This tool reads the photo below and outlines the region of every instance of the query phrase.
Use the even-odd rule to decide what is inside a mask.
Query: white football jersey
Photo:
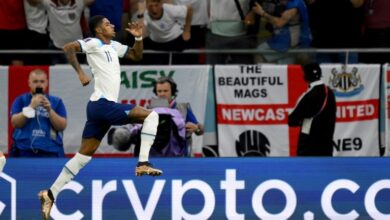
[[[146,31],[148,32],[150,39],[156,42],[161,43],[165,43],[173,40],[179,37],[183,32],[182,27],[181,27],[184,23],[187,12],[187,7],[182,5],[163,4],[163,13],[162,17],[158,20],[153,20],[149,15],[147,9],[144,14],[144,23],[146,27]]]
[[[198,25],[202,26],[203,25],[207,25],[209,20],[208,13],[208,4],[207,0],[176,0],[173,2],[177,5],[185,5],[183,6],[191,5],[193,10],[192,20],[191,24],[194,25]]]
[[[24,8],[26,19],[28,29],[42,34],[46,34],[47,32],[46,27],[47,29],[48,23],[48,17],[44,7],[40,4],[41,5],[31,6],[29,2],[26,0],[24,0]]]
[[[90,67],[94,77],[95,83],[94,87],[94,91],[90,98],[91,101],[95,101],[101,98],[104,98],[111,101],[117,102],[119,94],[121,78],[120,74],[121,74],[120,68],[119,57],[122,57],[127,54],[128,46],[112,40],[110,44],[105,44],[97,38],[87,38],[83,40],[78,40],[81,46],[82,52],[86,54],[88,63]]]
[[[48,16],[49,22],[48,31],[54,45],[58,48],[62,48],[66,43],[74,41],[83,37],[82,29],[80,24],[80,20],[85,7],[86,7],[84,0],[75,0],[74,3],[71,1],[65,5],[61,4],[61,1],[47,0],[43,0],[42,3],[43,6],[46,10]]]

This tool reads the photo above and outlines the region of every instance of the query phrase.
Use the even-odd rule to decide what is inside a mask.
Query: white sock
[[[154,111],[152,111],[145,119],[143,123],[143,126],[141,132],[141,141],[140,145],[139,162],[144,162],[148,161],[149,153],[151,147],[154,141],[157,132],[157,128],[159,121],[159,115]]]
[[[65,185],[72,180],[85,165],[90,161],[92,157],[90,156],[83,155],[79,153],[77,153],[73,158],[68,161],[64,167],[54,183],[53,184],[50,189],[53,195],[54,199],[56,199],[63,186]]]
[[[2,172],[6,162],[6,160],[5,156],[1,156],[0,159],[0,174]]]

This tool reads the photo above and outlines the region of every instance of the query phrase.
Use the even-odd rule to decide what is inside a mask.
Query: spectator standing
[[[335,128],[336,116],[336,103],[333,91],[321,81],[322,72],[320,66],[316,63],[311,63],[304,66],[303,67],[305,81],[309,84],[309,90],[305,92],[298,101],[293,111],[288,115],[288,126],[301,126],[301,131],[299,137],[297,151],[297,156],[333,156],[333,136]]]
[[[189,6],[167,4],[160,0],[146,0],[146,10],[144,14],[145,35],[149,37],[145,40],[145,49],[148,49],[160,51],[182,51],[188,47],[188,43],[191,37],[192,6],[188,5]],[[154,55],[150,63],[157,64],[168,64],[170,58],[166,56],[164,60],[160,54],[157,59]],[[185,63],[185,59],[183,59],[181,54],[173,54],[173,64],[181,64]]]
[[[179,5],[191,5],[193,12],[192,20],[191,25],[191,37],[187,44],[187,49],[200,49],[205,48],[206,40],[207,27],[209,19],[208,14],[208,5],[207,0],[171,0],[174,4]],[[205,62],[204,55],[196,54],[183,54],[186,58],[187,64],[197,64]]]
[[[272,36],[265,42],[259,45],[258,49],[268,50],[270,49],[280,53],[274,54],[263,54],[262,56],[265,62],[274,62],[284,64],[295,63],[295,57],[286,53],[289,49],[299,47],[304,48],[310,46],[311,38],[307,8],[303,0],[281,0],[280,4],[286,8],[279,14],[271,14],[265,10],[259,3],[255,2],[254,11],[269,22],[273,26]]]
[[[13,144],[11,156],[16,157],[64,157],[63,138],[63,132],[67,125],[66,110],[62,100],[58,97],[43,93],[46,91],[48,84],[47,74],[42,69],[36,69],[30,73],[28,82],[31,92],[20,95],[14,101],[11,108],[11,124],[14,129],[12,137],[13,141]]]
[[[386,0],[366,0],[365,3],[364,41],[366,47],[371,48],[385,48],[390,49],[390,1]],[[363,62],[372,63],[390,63],[390,53],[379,53],[377,54],[366,54],[362,60]]]
[[[79,39],[83,38],[83,32],[81,23],[83,18],[83,12],[86,6],[87,6],[94,2],[94,0],[27,0],[33,6],[43,6],[47,12],[48,16],[49,24],[48,28],[51,41],[50,48],[55,49],[61,50],[64,45],[69,42]],[[53,56],[53,64],[66,62],[66,59],[62,54],[58,56]]]
[[[218,50],[223,49],[252,49],[253,45],[250,38],[247,34],[247,29],[245,21],[248,17],[252,15],[250,8],[250,4],[249,0],[209,0],[210,8],[209,30],[206,35],[206,49]],[[205,61],[209,64],[225,64],[229,63],[240,64],[249,64],[253,63],[253,55],[228,53],[226,54],[208,53]]]
[[[194,49],[198,49],[206,47],[205,46],[206,35],[208,22],[209,21],[208,12],[208,5],[207,0],[171,0],[174,4],[179,5],[185,5],[183,6],[191,5],[193,12],[191,24],[191,38],[188,44],[188,48]]]
[[[24,11],[23,2],[19,0],[0,0],[0,37],[1,35],[0,48],[2,50],[13,50],[24,49],[25,47],[26,20]],[[17,54],[0,54],[0,65],[24,65],[24,56]]]
[[[309,6],[308,4],[311,29],[313,37],[312,47],[322,49],[328,49],[357,48],[361,47],[361,34],[363,18],[363,0],[311,0]],[[349,63],[358,63],[358,53],[349,53],[347,58],[345,53],[321,53],[316,55],[317,62],[322,63],[345,63],[346,61]]]
[[[48,49],[49,43],[49,38],[47,29],[48,25],[48,17],[45,9],[42,5],[32,6],[27,0],[23,0],[26,19],[28,31],[27,29],[27,38],[30,42],[34,42],[26,46],[27,49],[44,50]],[[38,54],[36,56],[32,57],[26,61],[28,65],[36,64],[34,65],[50,64],[50,59],[48,55]]]
[[[146,9],[146,0],[130,0],[130,13],[131,21],[142,21],[143,23],[144,13]]]

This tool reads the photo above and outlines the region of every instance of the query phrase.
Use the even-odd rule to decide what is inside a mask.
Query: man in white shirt
[[[85,17],[83,13],[85,8],[95,1],[93,0],[27,0],[32,6],[39,7],[43,7],[46,11],[49,23],[48,28],[49,36],[50,38],[49,49],[56,49],[60,50],[66,43],[79,39],[83,38],[83,29],[81,23]],[[61,54],[51,54],[51,63],[54,64],[62,63],[66,63],[66,58]]]
[[[52,0],[26,0],[33,6],[38,7],[42,7],[46,10],[49,22],[48,28],[50,37],[53,43],[56,48],[61,48],[67,43],[79,39],[83,38],[82,28],[80,22],[84,8],[94,2],[94,0],[60,0],[56,1]]]
[[[209,31],[206,35],[206,49],[216,50],[225,49],[249,49],[253,48],[251,37],[247,35],[247,25],[250,25],[249,20],[254,14],[250,9],[250,0],[240,0],[236,1],[232,0],[209,0],[210,6],[210,14]],[[207,64],[249,64],[253,63],[253,56],[250,54],[243,54],[225,53],[221,54],[209,53],[206,57]]]
[[[47,29],[48,25],[48,17],[45,8],[41,4],[36,6],[32,6],[28,1],[29,0],[24,0],[24,9],[26,20],[28,30],[25,37],[30,40],[28,41],[33,43],[26,44],[26,49],[43,50],[48,49],[49,45],[49,37]],[[32,57],[28,57],[27,64],[30,65],[37,65],[50,64],[50,55],[44,54],[37,54]]]
[[[193,13],[191,25],[191,38],[189,44],[189,48],[193,48],[197,49],[204,48],[208,22],[209,22],[208,9],[208,4],[207,0],[173,0],[174,3],[178,5],[191,5],[192,9],[193,9]]]
[[[137,61],[142,58],[143,47],[142,36],[143,29],[142,24],[132,22],[126,30],[135,37],[135,43],[132,48],[112,40],[115,36],[114,24],[113,26],[108,19],[103,16],[98,15],[91,18],[89,24],[90,30],[94,37],[76,41],[66,44],[63,48],[69,62],[76,71],[83,86],[89,85],[91,79],[83,70],[78,61],[76,54],[78,52],[83,52],[87,54],[87,59],[95,81],[94,91],[87,106],[87,121],[83,131],[81,147],[78,153],[70,160],[69,160],[56,180],[48,190],[42,190],[39,194],[43,219],[49,219],[51,207],[63,186],[72,180],[83,167],[91,160],[92,156],[99,146],[102,139],[109,129],[111,125],[122,125],[130,123],[143,123],[143,128],[141,131],[141,147],[139,157],[139,161],[135,170],[136,176],[148,175],[155,176],[161,175],[163,171],[153,168],[148,161],[150,148],[154,141],[157,130],[159,116],[156,112],[129,104],[117,104],[121,79],[120,78],[120,70],[119,57],[125,57]]]
[[[145,42],[145,48],[148,49],[163,51],[182,51],[188,47],[188,41],[190,40],[191,36],[192,7],[190,6],[166,4],[161,0],[146,0],[146,10],[144,13],[145,35],[149,37]],[[174,54],[173,59],[174,64],[182,64],[182,54]],[[160,64],[167,64],[168,60],[168,56],[167,55],[165,61],[160,54],[159,57],[151,60],[154,65],[156,61],[164,61]]]

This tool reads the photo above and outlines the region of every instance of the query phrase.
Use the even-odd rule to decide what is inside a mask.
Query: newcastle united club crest
[[[353,96],[358,94],[365,88],[362,84],[360,75],[358,73],[358,68],[354,67],[352,68],[351,72],[347,72],[346,70],[346,66],[343,66],[341,72],[340,72],[335,68],[334,67],[331,71],[332,75],[329,79],[329,84],[332,88],[333,89],[336,96],[340,97],[344,97]]]

